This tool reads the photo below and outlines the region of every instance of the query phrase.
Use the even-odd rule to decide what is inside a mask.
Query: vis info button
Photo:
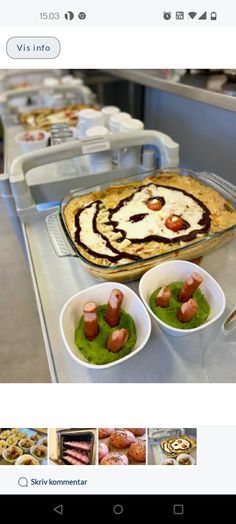
[[[6,48],[7,53],[10,58],[17,59],[53,59],[57,57],[60,53],[60,43],[58,39],[54,37],[12,37],[7,41]]]

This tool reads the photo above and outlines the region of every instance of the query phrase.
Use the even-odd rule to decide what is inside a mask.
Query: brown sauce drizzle
[[[135,261],[141,258],[136,255],[129,254],[125,252],[121,252],[114,248],[107,237],[98,230],[97,225],[97,218],[102,202],[99,200],[96,201],[92,202],[83,208],[78,211],[75,215],[75,225],[76,229],[75,234],[75,239],[78,245],[79,245],[88,253],[97,258],[102,258],[107,259],[112,262],[117,262],[124,258],[126,258]],[[100,235],[104,239],[106,246],[116,255],[112,256],[107,254],[98,253],[90,248],[85,244],[81,240],[80,214],[86,209],[90,208],[94,204],[96,204],[96,211],[93,217],[93,228],[94,232]]]
[[[136,193],[140,192],[144,188],[153,185],[157,187],[163,187],[171,190],[178,191],[191,198],[203,209],[203,215],[199,222],[199,225],[203,226],[201,230],[194,230],[187,234],[170,238],[158,235],[153,234],[149,235],[142,239],[138,238],[130,238],[131,243],[143,243],[153,241],[165,243],[175,243],[180,241],[190,241],[196,238],[197,234],[207,233],[209,231],[211,223],[210,212],[206,205],[203,203],[196,197],[189,193],[184,190],[170,186],[167,186],[151,183],[141,186],[129,196],[121,200],[117,206],[109,211],[109,219],[108,223],[113,226],[114,232],[119,232],[122,234],[122,238],[118,241],[123,241],[126,237],[126,233],[124,230],[117,228],[119,222],[112,220],[113,215],[117,212],[128,202],[133,198]]]
[[[115,263],[125,258],[135,261],[142,258],[139,256],[130,254],[116,249],[105,235],[98,230],[97,223],[97,218],[100,210],[101,200],[97,200],[92,202],[78,211],[75,215],[75,225],[76,229],[75,234],[75,242],[79,245],[89,254],[96,258],[103,258]],[[207,233],[209,231],[211,223],[210,212],[206,205],[203,203],[196,197],[184,190],[170,186],[165,186],[152,183],[141,186],[129,196],[121,200],[115,208],[108,210],[109,212],[107,224],[113,226],[113,231],[121,233],[121,237],[116,242],[122,242],[126,237],[126,232],[123,230],[117,227],[119,223],[111,218],[117,212],[133,198],[136,193],[149,186],[154,185],[157,187],[163,187],[171,190],[178,191],[191,198],[203,209],[203,215],[198,224],[204,227],[200,230],[194,230],[188,234],[184,235],[178,235],[172,238],[168,238],[163,236],[153,234],[148,236],[143,239],[137,238],[130,239],[132,243],[143,243],[153,241],[171,244],[181,241],[190,241],[196,238],[197,234]],[[95,233],[99,234],[104,241],[106,245],[114,254],[114,256],[108,255],[109,254],[98,253],[82,242],[81,238],[80,215],[84,210],[89,208],[96,203],[96,210],[93,217],[93,229]],[[147,213],[140,213],[130,217],[130,221],[134,223],[141,221],[149,214]],[[157,198],[164,201],[163,197],[150,197],[153,198]],[[185,220],[186,228],[190,226]]]
[[[139,222],[145,218],[147,215],[148,217],[148,213],[139,213],[141,214],[132,215],[129,220],[131,223],[135,223]]]

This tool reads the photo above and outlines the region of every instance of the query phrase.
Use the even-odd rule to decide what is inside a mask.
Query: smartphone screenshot
[[[123,0],[113,6],[108,0],[77,2],[51,1],[31,6],[24,0],[18,6],[11,0],[2,9],[0,24],[0,280],[0,389],[2,400],[0,423],[0,499],[3,507],[24,508],[25,502],[56,521],[72,517],[78,506],[94,517],[100,512],[113,521],[139,515],[142,508],[158,509],[166,522],[189,521],[195,507],[199,517],[206,507],[208,516],[231,515],[236,493],[234,479],[236,422],[234,412],[236,372],[236,293],[235,279],[236,241],[236,96],[235,41],[236,9],[231,1],[182,2],[149,0],[136,6]]]

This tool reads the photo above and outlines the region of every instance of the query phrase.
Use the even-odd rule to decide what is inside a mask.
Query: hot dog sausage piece
[[[162,287],[159,292],[156,298],[156,305],[162,307],[168,307],[169,305],[171,294],[171,290],[166,287]]]
[[[196,313],[198,308],[198,305],[195,299],[190,298],[188,301],[182,304],[180,309],[178,310],[177,315],[178,320],[183,323],[188,322],[191,320]]]
[[[123,293],[118,289],[113,289],[109,298],[109,299],[106,312],[106,320],[110,327],[114,327],[118,325],[120,320],[120,311],[123,299]]]
[[[94,340],[97,337],[99,329],[98,323],[97,308],[96,304],[93,302],[89,302],[84,305],[83,309],[84,317],[84,333],[86,338],[90,341]]]
[[[201,284],[203,279],[202,279],[201,275],[196,272],[193,272],[191,276],[185,280],[181,289],[178,296],[178,300],[181,302],[186,302],[191,298],[193,294],[200,285]]]
[[[107,344],[107,349],[112,352],[114,353],[118,352],[121,348],[126,342],[128,340],[129,334],[128,330],[124,328],[123,328],[119,330],[113,331],[108,339]]]

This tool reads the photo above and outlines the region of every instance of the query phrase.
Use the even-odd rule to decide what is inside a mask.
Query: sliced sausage
[[[169,229],[175,232],[177,232],[183,229],[187,229],[189,226],[189,224],[182,218],[176,215],[172,214],[167,218],[165,222],[165,226]]]
[[[128,330],[124,328],[123,328],[119,330],[113,331],[108,339],[107,344],[107,349],[112,352],[114,353],[118,352],[121,348],[126,342],[128,340],[129,334]]]
[[[198,308],[198,305],[195,299],[190,298],[187,302],[183,303],[177,313],[177,317],[180,322],[185,323],[190,321],[196,313]]]
[[[84,305],[83,309],[84,317],[84,333],[86,338],[90,341],[94,340],[97,337],[99,329],[98,323],[97,308],[96,304],[93,302],[89,302]]]
[[[181,302],[186,302],[191,298],[193,294],[200,285],[201,284],[203,279],[202,279],[201,275],[196,272],[193,272],[191,276],[186,279],[180,291],[178,296],[178,300]]]
[[[109,299],[106,312],[106,320],[110,327],[114,327],[118,325],[119,324],[120,316],[120,311],[123,299],[123,293],[118,289],[113,289],[109,298]]]
[[[169,305],[170,300],[171,296],[171,290],[166,287],[162,287],[159,292],[156,298],[156,305],[162,307],[168,307]]]

